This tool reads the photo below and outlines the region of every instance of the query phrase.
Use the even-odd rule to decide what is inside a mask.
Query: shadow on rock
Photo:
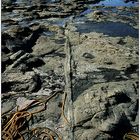
[[[92,86],[96,84],[110,82],[116,82],[128,80],[128,76],[127,78],[124,74],[121,74],[122,71],[114,69],[106,68],[97,68],[101,71],[86,72],[87,76],[86,75],[85,79],[81,78],[75,79],[77,78],[73,78],[74,82],[72,90],[73,92],[73,101],[75,101],[79,95],[80,95],[86,90]]]
[[[2,93],[6,93],[11,91],[18,92],[37,92],[41,87],[42,83],[39,75],[38,75],[33,72],[26,72],[25,74],[21,73],[6,73],[3,75],[2,86]]]
[[[20,50],[23,50],[27,52],[32,52],[32,48],[35,44],[36,40],[38,39],[40,35],[43,31],[44,30],[40,28],[34,31],[33,32],[33,33],[31,33],[32,31],[28,28],[20,29],[21,28],[17,29],[19,28],[15,29],[17,30],[14,34],[16,35],[12,36],[10,34],[9,36],[10,32],[6,33],[2,33],[2,45],[7,47],[11,52],[16,52]]]
[[[32,48],[35,44],[40,35],[43,31],[44,30],[40,28],[38,29],[32,33],[32,35],[26,40],[25,41],[25,47],[26,45],[25,50],[28,52],[32,52]]]
[[[118,125],[117,123],[114,129],[111,133],[111,135],[112,135],[114,139],[112,140],[123,140],[123,137],[126,133],[131,131],[132,129],[131,123],[130,122],[125,115],[123,115],[118,123]]]

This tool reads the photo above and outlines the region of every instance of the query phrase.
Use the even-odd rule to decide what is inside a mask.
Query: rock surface
[[[23,3],[14,7],[4,7],[2,18],[3,20],[2,25],[2,128],[16,110],[17,106],[19,110],[31,106],[27,111],[32,112],[37,111],[43,108],[45,103],[45,110],[34,114],[28,125],[29,129],[46,127],[56,132],[61,136],[63,140],[99,140],[103,139],[108,140],[122,140],[124,135],[128,132],[132,131],[138,133],[138,111],[139,98],[138,93],[139,80],[138,77],[139,66],[138,59],[139,56],[138,49],[139,44],[136,32],[138,28],[138,7],[131,8],[125,7],[93,7],[89,13],[80,15],[83,10],[86,9],[84,3],[91,3],[91,1],[75,1],[72,3],[66,3],[70,1],[64,1],[64,3],[59,3],[56,2],[42,5],[38,3],[38,5],[25,6]],[[114,23],[121,23],[136,30],[133,35],[131,33],[124,36],[119,35],[113,36],[91,30],[92,26],[84,26],[91,22],[95,24],[109,22],[113,21],[113,26],[110,27],[109,32],[114,27]],[[79,30],[77,25],[87,30],[90,32],[83,32]],[[61,18],[70,15],[74,15],[65,19]],[[24,138],[28,140],[28,136],[24,134]],[[11,10],[14,14],[7,12]],[[116,28],[120,30],[121,25]],[[40,104],[33,105],[39,101]],[[4,19],[13,19],[13,21],[9,20]],[[16,18],[16,26],[14,22]]]

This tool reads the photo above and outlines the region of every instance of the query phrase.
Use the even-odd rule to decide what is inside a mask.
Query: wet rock
[[[25,91],[23,92],[27,91],[25,92],[31,92],[36,91],[40,89],[41,82],[39,76],[33,72],[26,72],[25,74],[21,73],[4,73],[2,77],[3,81],[2,79],[2,91],[3,93],[11,91],[20,92]]]

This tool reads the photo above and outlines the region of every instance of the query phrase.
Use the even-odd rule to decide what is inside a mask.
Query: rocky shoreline
[[[139,64],[138,59],[139,55],[138,46],[139,48],[138,33],[138,7],[123,7],[91,6],[95,1],[81,1],[70,3],[61,2],[57,3],[41,4],[29,6],[9,5],[4,3],[2,7],[2,54],[2,92],[1,96],[2,102],[2,128],[3,138],[12,136],[4,132],[9,130],[4,127],[15,112],[24,111],[33,112],[40,110],[45,103],[45,109],[35,113],[24,127],[28,127],[30,131],[35,128],[47,134],[54,139],[73,140],[123,140],[123,136],[128,132],[132,131],[138,133],[139,118],[138,113],[138,102],[139,98],[138,91],[139,80],[138,78]],[[28,135],[21,131],[20,134],[27,140],[28,140],[32,133],[28,133]],[[35,137],[42,139],[43,135],[37,135],[36,131],[31,139],[35,139]],[[18,132],[13,135],[15,140],[21,138]],[[48,128],[46,133],[42,128]]]

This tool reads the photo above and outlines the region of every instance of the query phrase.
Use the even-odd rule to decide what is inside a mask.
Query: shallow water
[[[91,5],[94,6],[102,6],[100,5],[107,6],[130,6],[128,7],[134,6],[138,6],[138,4],[137,0],[130,0],[127,2],[124,1],[126,0],[101,0],[99,3]]]
[[[79,15],[81,16],[86,15],[92,12],[93,12],[93,10],[89,8],[89,9],[86,10]]]
[[[97,23],[95,22],[90,21],[80,24],[75,24],[77,28],[77,31],[81,33],[87,33],[94,32],[103,33],[103,34],[115,37],[119,36],[122,37],[129,36],[133,37],[138,38],[139,34],[138,36],[138,30],[133,28],[133,27],[127,24],[119,22],[110,22],[112,21],[104,22]]]
[[[134,6],[138,5],[138,4],[137,0],[97,0],[97,2],[98,3],[96,4],[95,3],[97,3],[96,2],[93,2],[95,4],[92,5],[94,5],[98,6],[96,5],[112,6]],[[36,5],[45,4],[50,3],[59,2],[59,0],[13,0],[13,4],[14,3],[21,5],[26,5],[24,6],[31,5],[29,6]],[[66,2],[71,0],[64,0]]]
[[[113,6],[134,6],[138,4],[138,2],[133,2],[130,0],[130,2],[124,2],[124,0],[102,0],[97,4],[95,4],[88,6],[91,8],[89,8],[80,14],[75,18],[74,19],[70,17],[65,18],[61,19],[57,19],[51,20],[51,18],[47,19],[31,20],[25,19],[23,15],[18,16],[18,13],[13,13],[9,12],[5,13],[2,14],[2,18],[14,18],[16,17],[19,25],[20,25],[23,27],[30,25],[30,24],[35,22],[40,23],[44,21],[45,22],[52,25],[57,25],[61,27],[65,27],[66,23],[72,22],[76,22],[76,25],[79,32],[84,33],[92,32],[97,32],[106,34],[110,36],[127,36],[127,35],[138,38],[138,30],[135,29],[127,24],[122,23],[118,22],[103,22],[99,23],[91,22],[85,22],[87,17],[84,15],[86,15],[94,11],[92,8],[94,6],[98,5]],[[29,6],[34,4],[34,3],[38,2],[38,4],[50,2],[49,1],[45,0],[34,0],[36,1],[30,0],[16,0],[17,3],[24,3]],[[126,15],[130,16],[134,15],[130,12],[125,11],[121,13],[118,14],[123,15],[123,14]],[[2,23],[2,27],[1,25],[2,30],[4,30],[8,28],[7,25]],[[116,13],[117,13],[117,9],[116,11],[114,7],[114,9],[110,11]],[[49,37],[50,33],[46,33],[43,34],[47,35],[48,34]]]

